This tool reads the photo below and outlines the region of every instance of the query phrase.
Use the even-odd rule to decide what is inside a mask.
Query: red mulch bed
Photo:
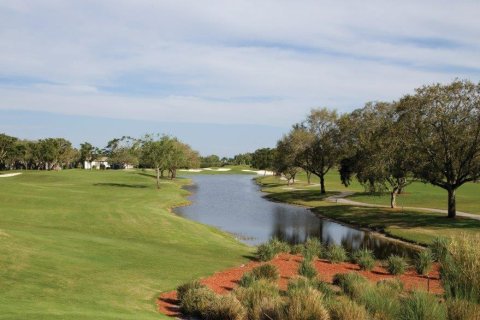
[[[350,263],[333,264],[325,260],[316,260],[314,263],[321,279],[327,282],[331,283],[334,275],[340,273],[358,272],[370,280],[376,282],[385,279],[394,278],[395,276],[390,275],[385,269],[379,266],[375,267],[373,271],[361,271],[358,265]],[[219,272],[209,277],[203,279],[200,281],[217,293],[222,294],[229,292],[237,286],[237,282],[242,276],[246,272],[261,264],[261,262],[252,261],[246,264]],[[287,285],[289,279],[297,275],[298,264],[302,261],[302,257],[298,255],[283,254],[268,262],[278,267],[280,274],[279,285],[280,289],[286,289]],[[169,316],[173,317],[180,316],[175,290],[161,294],[157,301],[159,311]],[[406,290],[419,289],[427,290],[427,278],[418,274],[413,270],[408,270],[404,275],[398,276],[405,286]],[[439,278],[439,266],[435,264],[433,270],[429,273],[430,281],[430,292],[438,294],[444,293]]]

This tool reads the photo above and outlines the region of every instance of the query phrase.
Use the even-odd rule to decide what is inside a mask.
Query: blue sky
[[[424,84],[450,81],[456,78],[466,78],[476,82],[480,79],[480,1],[309,1],[264,0],[260,1],[102,0],[63,1],[59,0],[2,0],[0,4],[0,131],[25,138],[64,136],[76,144],[86,140],[102,146],[115,135],[139,135],[154,131],[176,135],[204,154],[231,155],[264,146],[273,146],[278,138],[294,123],[302,120],[311,108],[325,106],[348,112],[372,100],[394,100]]]

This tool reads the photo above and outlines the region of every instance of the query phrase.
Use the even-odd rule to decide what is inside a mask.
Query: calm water
[[[196,221],[217,227],[234,235],[240,240],[251,245],[257,245],[275,236],[290,243],[304,242],[308,237],[318,237],[325,244],[340,244],[349,250],[366,247],[372,249],[378,258],[384,258],[392,253],[404,255],[412,255],[412,250],[398,243],[374,236],[370,233],[351,228],[322,218],[305,208],[269,201],[264,198],[259,187],[250,175],[193,175],[188,177],[193,180],[194,184],[186,188],[193,193],[190,198],[192,205],[185,207],[176,208],[174,212],[179,215]]]

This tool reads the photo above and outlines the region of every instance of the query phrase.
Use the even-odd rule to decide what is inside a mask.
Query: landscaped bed
[[[335,264],[323,259],[315,259],[314,264],[317,271],[319,279],[331,283],[335,274],[344,273],[357,272],[373,282],[377,282],[386,279],[397,278],[401,280],[407,290],[428,290],[432,293],[440,295],[443,291],[439,279],[438,264],[434,265],[431,272],[426,276],[418,275],[413,268],[408,269],[403,275],[395,276],[389,274],[387,270],[378,264],[372,271],[362,271],[357,264],[349,263],[348,262]],[[201,282],[218,294],[225,294],[231,291],[236,287],[243,274],[264,263],[255,261],[243,265],[222,271],[201,280]],[[266,263],[276,266],[280,274],[278,282],[280,290],[286,290],[288,281],[298,275],[298,269],[299,265],[303,259],[301,255],[295,255],[283,253]],[[157,302],[159,311],[166,315],[174,317],[180,315],[176,291],[162,293]]]

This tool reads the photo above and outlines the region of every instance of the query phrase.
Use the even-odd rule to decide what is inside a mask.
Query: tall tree
[[[138,165],[140,151],[141,141],[138,140],[129,136],[123,136],[120,138],[116,138],[109,141],[104,151],[108,157],[114,168],[126,168],[130,166],[134,166]]]
[[[396,197],[399,192],[414,180],[408,169],[410,162],[410,157],[404,152],[406,147],[405,142],[400,133],[396,119],[394,104],[382,102],[366,103],[364,108],[356,110],[349,114],[342,117],[339,121],[342,137],[342,147],[344,151],[344,156],[340,162],[340,174],[343,185],[348,186],[353,176],[370,192],[390,192],[390,204],[392,208],[396,207]]]
[[[6,165],[14,150],[17,139],[17,138],[10,136],[7,135],[2,133],[1,135],[0,133],[0,169],[8,167]]]
[[[480,176],[480,84],[475,84],[469,81],[456,80],[446,85],[437,84],[423,87],[416,90],[416,94],[402,98],[397,109],[403,126],[404,138],[410,141],[410,152],[416,156],[416,163],[412,168],[415,175],[424,181],[446,190],[448,194],[448,217],[455,218],[456,214],[456,190],[465,183],[478,180]]]
[[[141,158],[142,164],[151,168],[155,169],[156,175],[156,181],[157,189],[160,189],[160,179],[162,171],[166,169],[168,162],[167,154],[171,148],[171,142],[169,136],[163,136],[160,138],[148,135],[144,139],[143,144],[141,150]]]
[[[319,177],[320,181],[320,189],[322,194],[326,194],[325,181],[325,177],[329,170],[336,165],[340,155],[339,139],[340,137],[337,121],[338,117],[336,111],[325,108],[312,110],[305,121],[300,125],[310,136],[311,142],[307,144],[303,155],[304,169]]]
[[[274,149],[268,148],[260,148],[262,149],[257,149],[252,155],[251,163],[252,167],[256,168],[260,170],[265,170],[271,169],[273,168],[273,164],[275,153]]]

